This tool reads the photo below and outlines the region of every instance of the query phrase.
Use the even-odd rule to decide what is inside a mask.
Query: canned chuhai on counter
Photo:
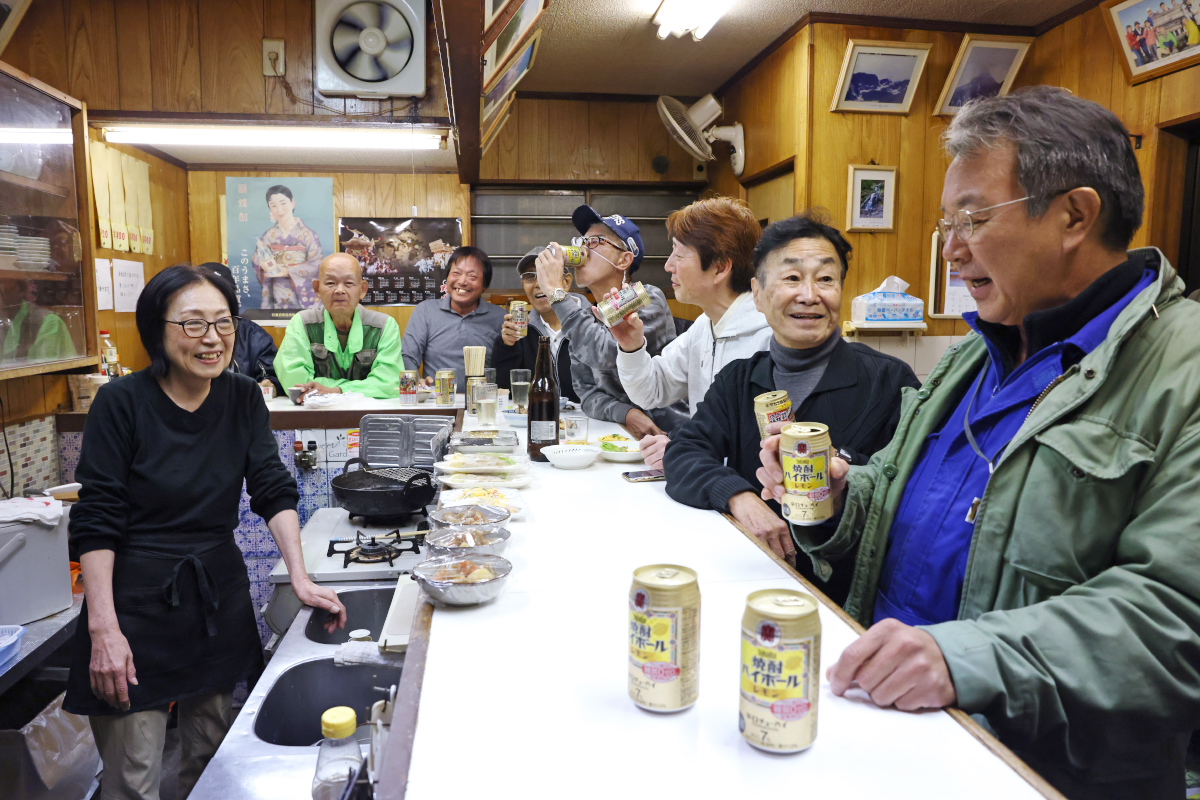
[[[603,317],[605,324],[610,328],[622,320],[626,316],[640,309],[652,305],[653,299],[641,281],[631,285],[623,287],[616,295],[602,298],[597,305]]]
[[[417,402],[417,395],[420,378],[419,373],[414,370],[405,370],[401,373],[399,385],[399,399],[402,404],[413,404]]]
[[[751,745],[766,752],[791,753],[807,749],[816,738],[820,679],[820,652],[821,628],[816,599],[807,594],[787,589],[769,589],[751,593],[748,597],[741,628],[741,661],[739,730]]]
[[[474,399],[474,390],[475,386],[483,384],[487,382],[485,376],[468,376],[465,388],[465,400],[466,412],[469,414],[478,414],[477,405]]]
[[[672,712],[690,708],[698,699],[700,612],[700,595],[697,576],[693,570],[677,565],[660,564],[641,567],[634,571],[629,600],[629,695],[638,707],[657,712]]]
[[[792,405],[788,393],[782,389],[758,395],[754,400],[754,411],[761,439],[767,438],[769,434],[768,428],[771,423],[790,420]]]
[[[829,466],[832,453],[828,425],[802,422],[785,426],[781,432],[780,455],[785,493],[781,501],[784,518],[790,523],[798,525],[816,525],[833,517],[833,501],[829,481]]]
[[[437,371],[435,375],[435,401],[436,405],[452,405],[454,401],[454,397],[456,386],[456,375],[454,369],[443,369]]]
[[[517,331],[517,338],[524,338],[528,335],[529,313],[529,303],[519,300],[514,300],[510,302],[509,311]]]

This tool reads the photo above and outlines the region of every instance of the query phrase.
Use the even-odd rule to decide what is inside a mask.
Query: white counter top
[[[645,466],[601,461],[583,471],[560,471],[547,464],[533,464],[535,483],[521,492],[531,509],[525,521],[511,524],[513,537],[506,555],[514,564],[510,585],[496,601],[483,607],[434,611],[406,797],[415,800],[433,800],[479,794],[503,798],[579,798],[674,794],[699,797],[773,796],[780,791],[816,798],[1035,798],[1044,796],[945,712],[909,713],[877,708],[861,693],[836,698],[822,677],[818,737],[810,750],[794,755],[770,755],[753,749],[738,732],[739,631],[746,595],[761,588],[802,586],[718,513],[681,506],[666,496],[663,483],[628,484],[619,472]],[[698,571],[702,600],[700,696],[694,708],[671,716],[639,710],[627,697],[627,596],[633,568],[662,562],[682,564]],[[822,606],[822,674],[856,636],[849,624]],[[616,425],[591,422],[591,439],[618,430]]]

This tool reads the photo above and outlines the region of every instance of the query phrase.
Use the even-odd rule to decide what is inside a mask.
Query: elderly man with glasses
[[[827,672],[833,693],[859,687],[878,705],[907,710],[953,706],[983,716],[1000,737],[1071,798],[1172,798],[1184,795],[1184,748],[1200,716],[1200,306],[1182,300],[1182,282],[1157,248],[1126,250],[1143,219],[1144,191],[1128,132],[1112,112],[1057,88],[1039,87],[964,106],[944,134],[951,162],[942,192],[944,257],[957,267],[979,308],[965,318],[977,333],[951,347],[920,390],[906,395],[894,440],[865,466],[831,465],[838,516],[826,527],[793,528],[793,536],[819,572],[851,569],[853,578],[845,609],[870,629]],[[764,441],[760,474],[766,496],[780,497],[777,436]],[[856,560],[837,561],[856,547]]]

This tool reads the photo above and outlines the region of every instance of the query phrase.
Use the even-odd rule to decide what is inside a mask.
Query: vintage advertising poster
[[[362,265],[368,287],[363,302],[368,305],[399,304],[414,304],[439,297],[448,272],[447,263],[452,252],[463,243],[461,220],[457,218],[346,218],[339,219],[339,241],[341,250],[356,257]]]
[[[298,311],[319,302],[312,285],[322,259],[335,251],[332,178],[226,177],[226,208],[229,266],[237,284],[243,316],[256,319],[289,318]]]

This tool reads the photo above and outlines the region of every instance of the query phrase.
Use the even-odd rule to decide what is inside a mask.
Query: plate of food
[[[453,433],[451,437],[451,447],[459,453],[479,453],[512,452],[516,450],[519,442],[517,433],[512,430],[503,430],[493,428],[463,431]]]
[[[601,448],[601,457],[609,461],[618,462],[639,462],[643,460],[638,443],[629,437],[617,433],[600,437],[597,441]]]
[[[532,481],[532,477],[527,474],[499,473],[488,474],[465,472],[454,472],[439,476],[439,480],[444,487],[455,489],[460,488],[486,486],[501,488],[526,488]]]
[[[437,462],[434,466],[443,472],[453,473],[468,472],[478,474],[493,474],[518,472],[524,470],[528,464],[528,457],[524,455],[493,453],[454,453],[447,456],[445,460]]]
[[[526,505],[520,493],[514,489],[481,486],[477,487],[450,489],[444,490],[441,495],[440,505],[442,508],[469,505],[487,505],[500,507],[510,512],[514,521],[520,518],[525,514]]]

